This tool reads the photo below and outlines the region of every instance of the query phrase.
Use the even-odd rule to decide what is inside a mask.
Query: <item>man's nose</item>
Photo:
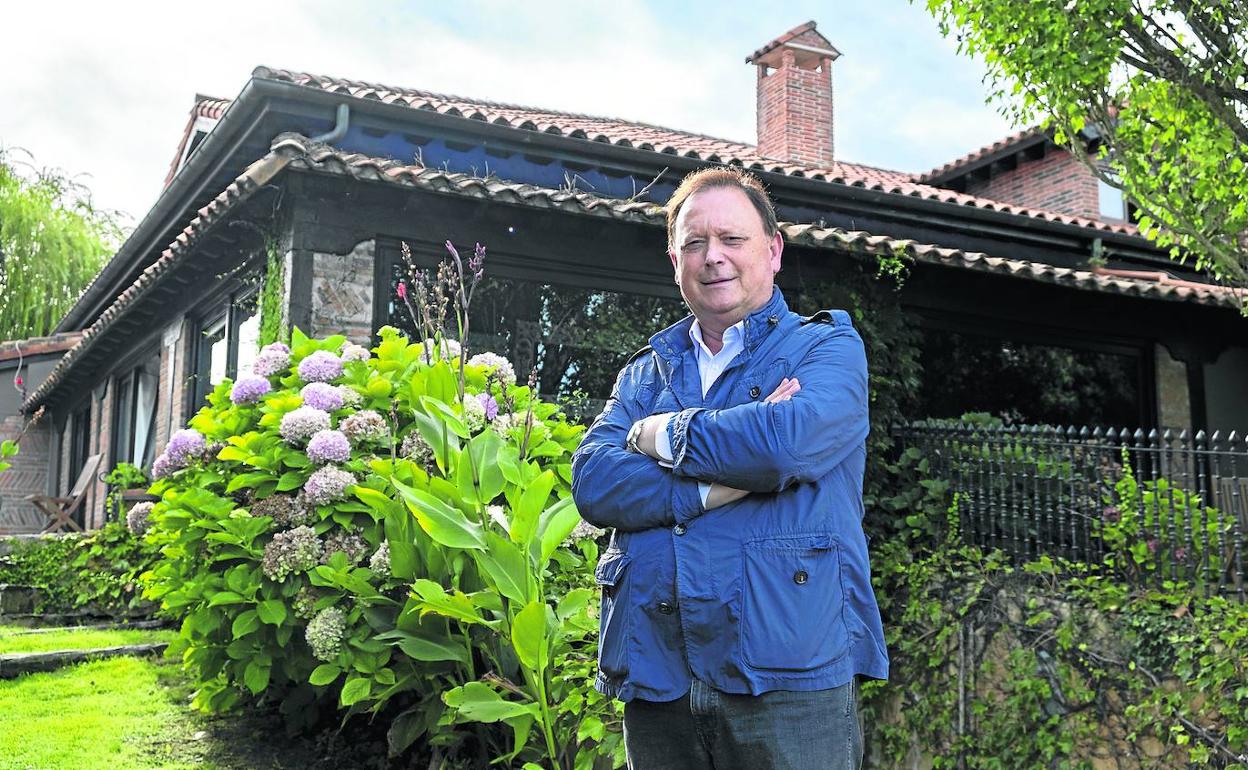
[[[725,250],[723,244],[717,240],[712,240],[708,243],[705,262],[712,264],[719,264],[725,262]]]

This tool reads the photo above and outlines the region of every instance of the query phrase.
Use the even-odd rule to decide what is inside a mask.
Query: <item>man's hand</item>
[[[664,424],[666,415],[661,414],[643,418],[637,442],[638,450],[656,460],[665,460],[657,451],[656,444],[656,438],[660,426]],[[784,378],[774,391],[764,399],[764,403],[776,403],[789,400],[795,394],[800,391],[801,387],[797,378]]]

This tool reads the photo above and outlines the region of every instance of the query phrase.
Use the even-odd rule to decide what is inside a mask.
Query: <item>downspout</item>
[[[348,104],[344,102],[338,105],[336,115],[336,122],[334,127],[327,133],[309,138],[312,142],[317,143],[332,144],[342,139],[346,134],[349,128],[350,108]]]

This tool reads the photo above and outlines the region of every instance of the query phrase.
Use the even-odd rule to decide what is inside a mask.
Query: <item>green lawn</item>
[[[151,656],[110,658],[78,664],[52,672],[25,675],[13,680],[0,680],[0,770],[271,770],[336,770],[392,767],[385,759],[385,744],[367,744],[356,729],[302,737],[288,737],[281,719],[270,706],[243,708],[229,715],[209,716],[193,711],[189,705],[192,684],[176,662]]]
[[[170,630],[101,630],[91,629],[50,631],[30,634],[30,629],[11,626],[0,626],[0,654],[43,652],[62,650],[79,650],[171,641],[176,634]]]
[[[190,735],[193,717],[182,704],[175,703],[168,679],[178,673],[173,665],[152,659],[123,657],[84,663],[49,673],[33,674],[0,683],[0,770],[15,770],[68,768],[134,770],[154,768],[180,769],[206,766],[177,758],[169,743]]]

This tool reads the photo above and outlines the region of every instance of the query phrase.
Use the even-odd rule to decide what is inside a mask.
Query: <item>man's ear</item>
[[[781,268],[781,259],[784,243],[783,236],[778,230],[772,238],[769,247],[770,266],[774,274],[779,272]]]
[[[680,281],[679,265],[677,252],[673,249],[669,247],[668,254],[674,270],[675,280],[678,285]]]

